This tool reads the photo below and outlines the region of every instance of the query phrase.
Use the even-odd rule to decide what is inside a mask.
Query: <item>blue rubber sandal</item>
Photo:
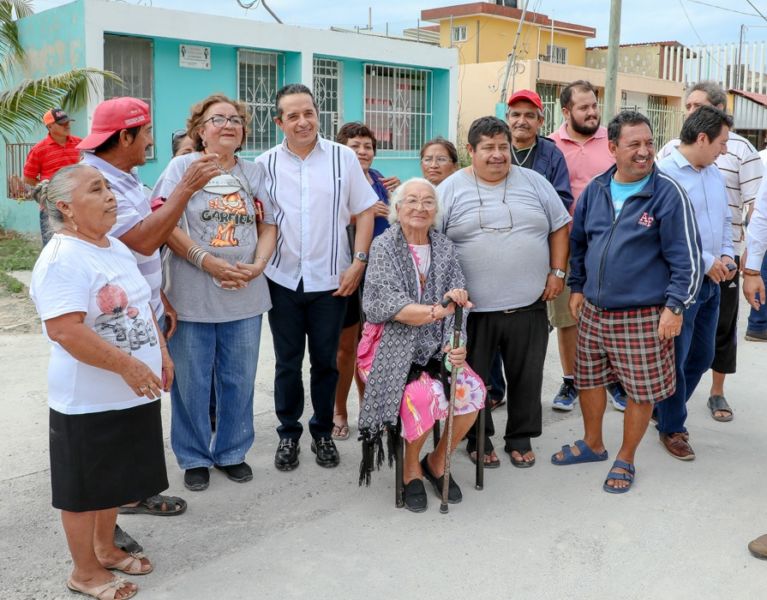
[[[635,467],[631,464],[618,459],[614,461],[613,465],[610,470],[603,486],[604,491],[615,494],[620,494],[628,492],[632,486],[635,474]],[[629,481],[629,485],[623,488],[619,488],[608,485],[609,480]],[[624,469],[627,473],[614,472],[616,468]]]
[[[561,466],[568,465],[592,462],[598,462],[608,460],[608,453],[606,450],[601,453],[597,454],[582,440],[576,440],[573,445],[579,449],[580,453],[577,455],[573,454],[570,446],[566,445],[562,447],[563,459],[558,459],[556,453],[551,457],[551,462],[555,465]]]

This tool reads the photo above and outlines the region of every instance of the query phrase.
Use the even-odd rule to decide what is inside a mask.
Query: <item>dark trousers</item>
[[[506,386],[503,374],[503,365],[500,353],[496,353],[492,363],[488,388],[488,397],[498,401],[502,400],[505,394]]]
[[[740,298],[740,275],[738,271],[731,281],[720,282],[720,301],[718,322],[716,332],[715,353],[711,368],[720,373],[729,374],[736,373],[737,333],[738,309]],[[740,265],[740,258],[735,256],[735,264]]]
[[[761,302],[762,302],[761,307],[758,311],[752,308],[749,315],[748,322],[747,331],[757,333],[767,333],[767,306],[764,298],[760,298]],[[767,282],[767,254],[765,254],[761,268],[761,276],[764,281]]]
[[[530,449],[530,437],[540,437],[542,426],[541,396],[544,364],[548,341],[548,322],[545,302],[537,302],[530,306],[517,311],[477,312],[469,314],[467,325],[467,361],[486,384],[490,379],[492,363],[497,352],[501,354],[507,385],[507,409],[508,417],[504,438],[506,451]],[[493,449],[491,437],[495,432],[492,414],[488,410],[486,414],[485,441],[486,453]],[[467,436],[469,451],[474,451],[477,445],[473,427]]]
[[[332,297],[333,291],[313,292],[304,292],[302,281],[295,292],[269,280],[272,308],[269,312],[269,322],[272,333],[276,364],[274,398],[276,414],[280,422],[277,431],[280,438],[299,439],[304,429],[300,421],[304,408],[304,388],[302,378],[302,367],[307,339],[310,359],[310,393],[314,413],[308,425],[312,438],[330,437],[333,425],[333,414],[336,384],[338,377],[336,358],[339,340],[346,308],[346,297]]]
[[[720,287],[708,277],[704,277],[704,281],[695,303],[684,311],[683,323],[681,334],[674,339],[675,355],[676,389],[673,395],[656,404],[655,409],[658,420],[657,429],[662,433],[670,433],[686,432],[685,423],[687,415],[686,403],[694,391],[702,376],[711,366],[714,354],[715,337],[718,319]]]

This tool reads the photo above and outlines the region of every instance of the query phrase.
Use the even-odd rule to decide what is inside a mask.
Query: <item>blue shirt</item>
[[[379,200],[388,205],[389,204],[388,193],[382,182],[383,177],[381,173],[373,169],[369,169],[369,174],[373,182],[371,184]],[[389,228],[390,225],[388,219],[384,217],[376,216],[374,220],[374,226],[373,237],[375,238]]]
[[[704,272],[708,273],[715,259],[725,255],[732,257],[735,255],[731,234],[732,226],[732,214],[728,206],[728,199],[724,181],[715,163],[700,170],[695,169],[676,147],[672,153],[658,163],[660,169],[675,180],[685,191],[693,206],[701,240],[704,265]]]
[[[614,177],[610,179],[611,194],[615,210],[615,214],[616,220],[622,209],[626,199],[637,193],[643,189],[645,185],[649,180],[650,173],[647,176],[637,181],[628,183],[617,182]]]

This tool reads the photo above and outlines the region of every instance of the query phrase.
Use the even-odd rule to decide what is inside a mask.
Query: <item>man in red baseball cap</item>
[[[43,114],[42,121],[48,131],[48,135],[34,146],[28,154],[23,170],[24,183],[32,187],[44,180],[49,179],[59,170],[64,167],[78,162],[80,158],[80,153],[77,146],[81,140],[70,133],[70,124],[74,121],[60,108],[54,108]],[[51,236],[48,227],[47,211],[44,206],[40,206],[40,226],[43,245],[47,243]]]
[[[162,271],[159,249],[166,241],[175,228],[190,197],[220,171],[216,165],[217,154],[198,161],[200,165],[190,167],[174,191],[163,205],[153,212],[135,168],[146,163],[146,151],[153,143],[150,107],[144,102],[132,97],[120,97],[104,101],[94,111],[91,132],[77,147],[84,151],[82,162],[98,169],[110,185],[117,201],[117,221],[109,235],[118,238],[132,250],[141,272],[152,290],[151,304],[161,330],[170,338],[175,329],[176,314],[161,291]],[[176,515],[183,513],[188,505],[182,498],[159,495],[139,501],[136,505],[121,507],[120,513]],[[136,542],[118,528],[116,539],[123,537],[118,544],[125,549],[137,550]]]

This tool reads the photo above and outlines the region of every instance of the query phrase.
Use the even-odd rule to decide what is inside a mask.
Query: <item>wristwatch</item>
[[[368,254],[365,252],[358,251],[353,254],[353,258],[358,260],[363,263],[367,264],[368,262]]]
[[[677,316],[682,315],[683,311],[683,307],[678,305],[674,306],[668,306],[667,304],[666,308],[668,308],[673,314]]]
[[[556,268],[552,268],[550,271],[550,275],[551,274],[558,278],[563,279],[565,278],[566,274],[566,272],[560,269]]]

